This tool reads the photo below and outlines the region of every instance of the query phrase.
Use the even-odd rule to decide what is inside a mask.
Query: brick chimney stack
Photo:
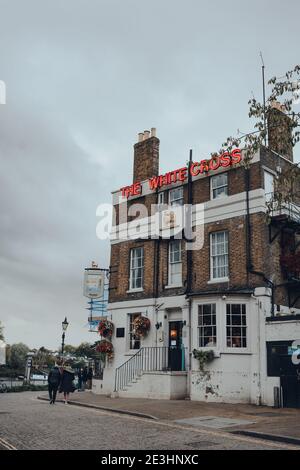
[[[289,117],[286,113],[285,107],[280,103],[276,101],[273,101],[267,117],[268,125],[268,140],[269,148],[277,153],[293,162],[292,130],[291,121]]]
[[[135,182],[137,182],[145,180],[154,176],[158,176],[159,172],[159,145],[160,141],[156,136],[156,129],[152,127],[151,131],[146,130],[142,133],[138,133],[138,142],[134,146],[134,157],[133,180]]]

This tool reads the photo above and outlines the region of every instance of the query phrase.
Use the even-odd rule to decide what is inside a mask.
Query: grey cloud
[[[109,244],[96,239],[96,206],[110,200],[110,191],[130,182],[132,178],[132,146],[139,131],[155,126],[161,141],[161,171],[181,165],[187,159],[189,148],[193,148],[195,156],[204,156],[219,148],[221,142],[238,128],[246,132],[252,127],[247,116],[247,103],[252,91],[260,99],[261,87],[259,50],[263,50],[268,75],[281,74],[299,61],[298,52],[299,35],[298,20],[300,7],[296,0],[290,0],[289,9],[277,0],[255,1],[242,6],[238,0],[202,2],[195,0],[155,0],[151,2],[132,0],[94,0],[34,1],[0,0],[0,78],[7,84],[7,105],[0,105],[0,318],[5,325],[7,341],[24,341],[33,346],[57,347],[60,337],[60,323],[66,314],[69,319],[68,342],[78,343],[84,340],[95,340],[94,335],[87,332],[85,302],[82,296],[82,270],[93,258],[103,266],[109,264]]]

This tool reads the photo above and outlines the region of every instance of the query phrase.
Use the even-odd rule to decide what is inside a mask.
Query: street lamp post
[[[67,329],[69,323],[68,322],[66,316],[64,320],[62,323],[62,331],[63,329],[62,338],[62,356],[63,358],[64,350],[65,334],[65,332]]]

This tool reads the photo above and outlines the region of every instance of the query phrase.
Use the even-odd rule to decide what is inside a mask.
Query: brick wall
[[[133,182],[140,182],[145,180],[153,176],[157,176],[159,172],[159,144],[160,142],[158,138],[153,136],[135,144],[134,147],[134,154],[133,177]]]
[[[239,216],[231,219],[227,219],[205,225],[204,236],[204,246],[201,250],[192,252],[192,291],[197,292],[218,292],[227,289],[239,289],[262,286],[266,285],[261,276],[247,272],[247,221],[246,216]],[[146,241],[127,241],[111,246],[111,259],[110,302],[158,296],[166,296],[183,294],[186,288],[187,272],[187,251],[183,250],[182,259],[183,287],[167,289],[168,282],[168,241],[164,240],[159,243],[153,240]],[[284,280],[280,264],[281,244],[281,236],[277,237],[271,244],[269,240],[269,227],[264,213],[250,214],[251,238],[251,253],[252,269],[263,273],[276,284],[282,284]],[[229,234],[229,282],[217,284],[210,282],[210,232],[227,230]],[[263,168],[267,167],[275,171],[279,164],[285,171],[292,164],[262,147],[260,161],[250,165],[250,190],[264,188],[264,175]],[[130,249],[140,246],[144,246],[144,292],[128,293],[129,285],[129,277]],[[245,169],[241,167],[228,169],[228,189],[229,195],[244,192],[246,188],[245,179]],[[193,203],[203,203],[210,200],[210,177],[208,176],[193,182]],[[134,203],[145,203],[150,213],[151,204],[157,203],[157,194],[152,194],[128,201],[128,208]],[[276,289],[275,303],[287,305],[287,293],[285,288]],[[141,169],[137,166],[135,176],[137,180],[148,178],[149,174],[141,176],[137,174]],[[187,203],[187,185],[184,185],[184,202]],[[153,137],[135,145],[143,145],[148,141],[157,139]],[[144,159],[146,154],[141,153],[139,158]],[[156,258],[157,248],[159,250],[158,263]],[[156,292],[156,275],[158,279],[158,288]],[[122,221],[118,217],[117,224]],[[150,172],[149,166],[145,171]],[[167,194],[165,199],[167,203]]]

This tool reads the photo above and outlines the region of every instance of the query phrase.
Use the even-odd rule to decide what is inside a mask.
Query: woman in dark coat
[[[60,393],[64,393],[64,396],[65,404],[67,404],[69,399],[69,394],[74,392],[75,388],[73,382],[75,375],[72,369],[65,364],[63,367],[62,375],[60,385],[60,390],[59,388]]]

